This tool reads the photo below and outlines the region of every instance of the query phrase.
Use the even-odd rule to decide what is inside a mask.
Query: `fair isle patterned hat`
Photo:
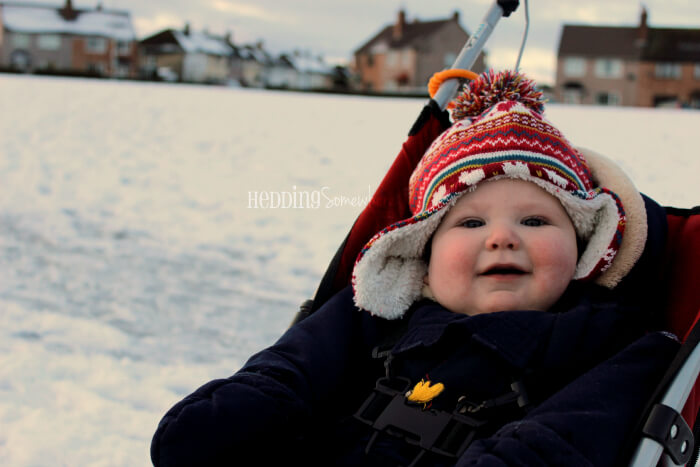
[[[559,200],[571,218],[578,236],[586,243],[573,279],[592,280],[610,267],[621,243],[625,224],[625,214],[619,197],[609,189],[595,186],[586,160],[553,125],[543,118],[542,94],[522,74],[510,71],[496,73],[489,71],[467,85],[457,99],[452,115],[456,122],[432,143],[413,172],[409,182],[409,205],[413,217],[392,224],[376,234],[359,253],[354,267],[352,279],[356,306],[388,319],[399,318],[422,294],[423,280],[427,272],[423,254],[426,244],[448,210],[462,194],[473,190],[483,181],[505,178],[521,179],[535,183]]]

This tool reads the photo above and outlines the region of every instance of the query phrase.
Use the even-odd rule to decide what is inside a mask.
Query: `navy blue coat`
[[[494,466],[577,465],[618,466],[620,453],[645,403],[679,346],[676,340],[663,333],[644,333],[644,306],[639,294],[625,294],[625,287],[612,292],[597,286],[573,284],[551,311],[515,311],[469,316],[452,313],[428,299],[413,305],[392,348],[392,371],[414,384],[424,379],[443,384],[446,389],[421,410],[451,412],[463,397],[476,403],[508,393],[513,380],[523,380],[533,407],[527,413],[515,407],[498,413],[493,424],[456,459],[428,456],[423,465]],[[406,465],[417,454],[416,448],[395,437],[380,435],[367,456],[364,452],[373,430],[353,417],[384,372],[383,362],[372,357],[372,350],[394,332],[397,323],[373,317],[353,306],[351,288],[345,289],[307,319],[289,329],[275,345],[255,355],[233,376],[207,383],[170,409],[161,421],[152,441],[151,456],[155,466],[200,465]]]

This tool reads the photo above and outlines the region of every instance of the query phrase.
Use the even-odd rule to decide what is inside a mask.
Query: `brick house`
[[[648,12],[643,8],[638,26],[623,27],[564,25],[559,44],[554,96],[556,100],[571,104],[582,104],[640,106],[647,107],[665,105],[700,107],[700,29],[652,28],[647,25]]]
[[[470,36],[459,24],[459,15],[456,11],[452,17],[443,20],[427,21],[414,20],[407,22],[405,10],[399,10],[396,22],[383,28],[376,35],[355,51],[353,69],[358,78],[360,90],[371,92],[427,92],[427,83],[434,72],[450,67]],[[483,52],[478,58],[472,70],[479,73],[485,69]]]
[[[124,11],[107,10],[99,6],[92,10],[74,8],[71,0],[66,0],[65,5],[59,8],[39,4],[0,2],[0,67],[18,71],[87,74],[110,77],[132,78],[137,76],[138,49],[136,38],[129,13]]]

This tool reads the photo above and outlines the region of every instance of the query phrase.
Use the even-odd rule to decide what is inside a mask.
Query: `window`
[[[18,33],[14,33],[12,36],[12,45],[16,48],[29,48],[30,44],[30,37],[28,34]]]
[[[656,78],[661,79],[681,79],[681,63],[665,62],[660,62],[655,65],[654,73]]]
[[[564,75],[568,77],[581,77],[585,75],[586,71],[586,59],[579,57],[567,57],[564,61]]]
[[[595,63],[595,73],[596,77],[603,78],[621,78],[623,74],[623,64],[622,60],[618,59],[598,59]]]
[[[601,92],[596,95],[596,103],[599,105],[606,105],[611,106],[620,105],[621,101],[619,95],[613,92]]]
[[[399,64],[400,58],[400,52],[394,51],[389,51],[387,54],[387,59],[386,63],[387,67],[393,68],[397,66]]]
[[[46,34],[42,35],[39,35],[38,40],[38,47],[43,50],[59,50],[61,43],[61,38],[59,35],[51,34]]]
[[[91,53],[97,53],[101,54],[107,52],[107,41],[105,38],[95,37],[89,37],[86,41],[86,50]]]
[[[695,63],[693,69],[693,77],[696,79],[700,79],[700,63]]]
[[[11,66],[20,70],[27,70],[31,64],[31,58],[28,53],[24,50],[14,50],[10,55],[10,60]]]
[[[129,55],[131,52],[131,43],[127,41],[119,41],[117,42],[117,46],[118,54],[121,55]]]

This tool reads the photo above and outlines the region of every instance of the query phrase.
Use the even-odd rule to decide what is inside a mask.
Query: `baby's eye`
[[[477,228],[482,226],[485,224],[483,220],[479,219],[467,219],[463,221],[462,220],[461,226],[468,228]]]
[[[543,218],[536,216],[532,217],[529,217],[524,219],[521,223],[526,226],[533,227],[537,227],[545,225],[547,225],[547,221]]]

